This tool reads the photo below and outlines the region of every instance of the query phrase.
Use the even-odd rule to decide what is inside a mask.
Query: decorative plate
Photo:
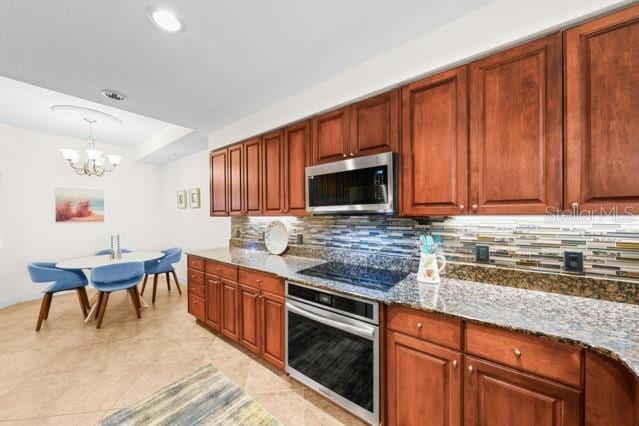
[[[283,222],[275,220],[268,224],[265,231],[264,240],[266,247],[270,253],[279,255],[285,251],[288,245],[288,232]]]

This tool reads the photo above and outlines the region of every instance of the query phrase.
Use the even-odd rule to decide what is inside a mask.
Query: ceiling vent
[[[128,96],[120,92],[113,90],[107,89],[101,90],[101,94],[107,98],[117,101],[123,101],[127,100]]]

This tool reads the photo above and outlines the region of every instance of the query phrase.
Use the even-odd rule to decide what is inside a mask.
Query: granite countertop
[[[620,361],[639,378],[639,305],[626,304],[481,283],[443,277],[442,283],[436,286],[419,283],[413,273],[387,291],[374,290],[330,280],[298,274],[300,270],[326,262],[325,260],[285,255],[279,256],[260,251],[229,247],[223,248],[188,252],[192,255],[274,274],[288,280],[341,293],[392,305],[401,305],[420,310],[435,312],[481,323],[570,343],[608,355]]]

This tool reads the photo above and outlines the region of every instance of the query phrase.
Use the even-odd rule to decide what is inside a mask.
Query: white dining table
[[[134,262],[145,262],[160,259],[166,255],[162,252],[156,251],[139,251],[135,252],[122,253],[120,258],[111,258],[110,254],[102,255],[97,255],[70,259],[62,261],[56,264],[56,267],[61,269],[88,270],[101,266],[110,265],[121,263]],[[97,294],[91,299],[91,308],[85,320],[86,323],[92,318],[97,307]],[[142,296],[140,297],[143,307],[149,306]]]

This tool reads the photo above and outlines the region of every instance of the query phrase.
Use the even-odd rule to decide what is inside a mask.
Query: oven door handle
[[[375,328],[372,327],[368,328],[360,327],[333,320],[314,313],[302,308],[290,301],[286,301],[286,307],[288,310],[328,326],[351,333],[370,340],[374,339],[375,333]]]

